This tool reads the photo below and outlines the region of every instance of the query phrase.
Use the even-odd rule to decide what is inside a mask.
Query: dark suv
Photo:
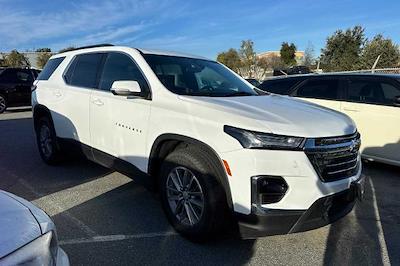
[[[31,105],[31,88],[33,81],[38,77],[39,71],[35,69],[11,68],[4,68],[0,70],[0,113],[3,113],[8,107],[12,107],[23,106]]]

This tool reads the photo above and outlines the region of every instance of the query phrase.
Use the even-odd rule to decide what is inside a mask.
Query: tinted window
[[[28,70],[20,70],[16,71],[16,77],[18,82],[29,83],[29,82],[33,82],[33,80],[31,72]]]
[[[294,96],[310,98],[324,99],[328,99],[335,100],[339,99],[339,84],[338,80],[330,79],[313,79],[315,80],[310,80],[308,81],[303,85],[295,92]]]
[[[15,69],[6,69],[1,73],[0,77],[0,81],[3,82],[12,83],[16,83],[18,82]]]
[[[202,96],[222,97],[259,95],[248,83],[243,81],[229,70],[218,63],[212,61],[200,59],[159,55],[150,55],[148,54],[143,56],[154,72],[165,87],[174,93],[178,94]]]
[[[40,73],[37,78],[39,80],[48,80],[53,73],[56,69],[61,63],[64,59],[66,57],[57,57],[59,58],[49,59],[44,68]]]
[[[394,102],[396,98],[400,97],[400,88],[388,83],[382,82],[381,85],[382,90],[386,101],[386,103],[390,104]]]
[[[350,80],[348,88],[348,100],[355,102],[375,104],[386,104],[390,105],[394,103],[396,96],[400,96],[400,89],[392,84],[384,81],[370,80]]]
[[[99,85],[99,89],[109,91],[111,88],[113,82],[119,80],[132,80],[137,81],[143,90],[148,90],[147,84],[142,74],[136,64],[132,60],[131,58],[126,55],[119,53],[109,53],[104,65],[103,72],[100,81]]]
[[[72,75],[73,75],[77,61],[76,57],[69,65],[67,71],[64,75],[64,78],[67,84],[71,84]]]
[[[79,55],[73,60],[76,61],[76,65],[72,64],[70,67],[74,65],[74,68],[71,76],[67,80],[71,85],[81,87],[92,88],[96,87],[97,74],[99,69],[103,54],[99,53],[93,53],[89,54],[85,54]]]
[[[262,83],[259,87],[260,89],[277,94],[282,94],[287,95],[291,90],[300,80],[296,79],[280,79],[278,80],[267,80]]]

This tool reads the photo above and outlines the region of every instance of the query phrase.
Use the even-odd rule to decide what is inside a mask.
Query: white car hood
[[[356,131],[356,127],[353,121],[347,115],[321,106],[297,99],[286,96],[274,95],[266,95],[264,96],[221,97],[180,97],[183,101],[188,101],[210,108],[224,112],[224,121],[229,125],[257,131],[268,132],[276,134],[305,137],[321,137],[338,136],[351,134]],[[193,112],[196,113],[195,107]],[[211,119],[218,119],[214,117]]]
[[[10,194],[0,190],[0,259],[42,235],[41,227],[28,207],[23,204]]]

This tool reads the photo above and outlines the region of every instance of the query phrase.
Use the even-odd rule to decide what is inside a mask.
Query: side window
[[[384,82],[383,83],[382,81],[381,86],[383,92],[386,103],[386,104],[390,104],[390,105],[394,103],[396,98],[400,97],[400,88],[398,87],[396,87],[392,84]]]
[[[16,83],[18,82],[16,74],[16,71],[13,69],[6,69],[1,73],[0,77],[0,81],[2,82],[9,83]]]
[[[281,80],[275,80],[265,81],[259,86],[262,90],[277,94],[280,94],[287,95],[295,85],[300,81],[296,79],[283,79]]]
[[[102,53],[91,53],[89,54],[84,54],[76,56],[77,57],[73,60],[77,63],[73,62],[70,66],[65,77],[68,84],[79,87],[92,88],[96,87],[96,83],[98,71],[100,67],[101,62],[103,55]]]
[[[59,58],[54,58],[49,60],[46,64],[44,68],[39,74],[37,78],[39,80],[48,80],[53,73],[61,63],[64,59],[66,57],[57,57]],[[35,70],[34,73],[36,72]]]
[[[362,103],[377,104],[392,104],[395,96],[393,95],[397,89],[391,84],[370,79],[356,79],[349,81],[347,97],[349,101]],[[383,89],[385,87],[386,95]]]
[[[16,75],[18,82],[28,83],[33,81],[32,78],[32,76],[30,72],[28,71],[20,70],[22,71],[18,71],[17,70]]]
[[[331,79],[313,79],[308,81],[303,85],[299,88],[297,90],[293,95],[299,97],[312,98],[321,99],[334,100],[338,100],[340,96],[339,89],[339,80]]]
[[[112,82],[120,80],[130,80],[137,81],[142,89],[143,90],[148,90],[148,85],[138,67],[132,60],[129,56],[121,53],[109,53],[104,64],[103,71],[101,76],[99,85],[99,89],[107,91],[111,90]]]

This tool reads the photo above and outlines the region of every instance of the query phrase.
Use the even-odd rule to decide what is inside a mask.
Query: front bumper
[[[67,255],[64,250],[59,247],[57,253],[56,266],[68,266],[70,265],[68,256]]]
[[[242,238],[253,238],[271,235],[284,234],[307,231],[321,227],[334,222],[348,214],[353,208],[357,199],[362,199],[364,194],[364,189],[365,177],[361,176],[358,180],[352,183],[349,189],[321,198],[314,202],[308,210],[287,210],[265,209],[259,206],[253,206],[251,215],[246,215],[237,213],[237,217],[239,224],[240,234]]]

